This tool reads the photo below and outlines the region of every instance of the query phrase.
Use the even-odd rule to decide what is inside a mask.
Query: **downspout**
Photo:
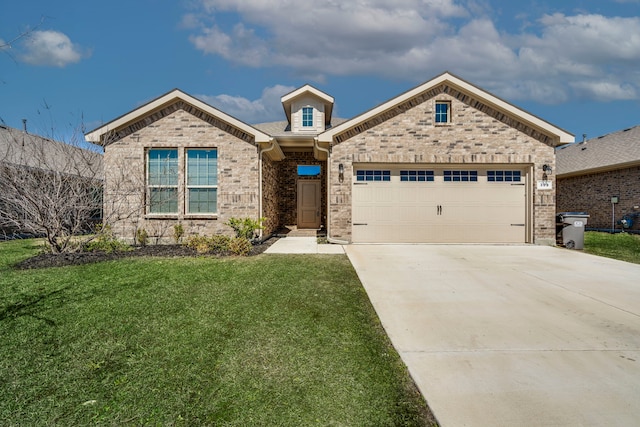
[[[267,148],[263,149],[259,151],[259,215],[258,219],[263,218],[263,157],[262,157],[264,153],[273,150],[277,144],[273,140],[273,138],[270,139],[271,146]],[[259,235],[258,237],[261,242],[263,238],[263,231],[262,227],[259,231]]]
[[[314,145],[317,150],[327,153],[327,187],[327,198],[326,205],[327,213],[326,211],[327,225],[326,223],[327,231],[327,239],[328,243],[345,245],[350,243],[348,241],[340,240],[330,237],[330,228],[331,219],[330,215],[331,211],[330,206],[330,191],[331,187],[330,174],[330,151],[318,145],[318,139],[316,136],[314,139]]]

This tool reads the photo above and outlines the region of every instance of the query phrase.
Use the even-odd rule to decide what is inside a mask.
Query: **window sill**
[[[201,219],[206,219],[217,220],[219,215],[215,214],[186,214],[185,216],[184,214],[184,219],[192,219],[196,220]]]
[[[143,217],[146,219],[153,220],[173,220],[178,219],[178,215],[177,213],[175,214],[147,214]]]

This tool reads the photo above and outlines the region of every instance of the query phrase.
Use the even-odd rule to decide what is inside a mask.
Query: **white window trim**
[[[310,106],[305,106],[301,108],[301,127],[304,129],[310,129],[314,128],[315,124],[315,111],[314,107]],[[305,125],[305,110],[307,109],[311,110],[311,124],[309,125]]]
[[[188,151],[210,151],[215,150],[217,156],[218,149],[216,148],[190,147],[192,148],[185,148],[184,153],[185,164],[184,171],[184,208],[185,216],[192,217],[209,217],[218,215],[218,185],[188,185],[189,168]],[[216,189],[216,212],[189,212],[189,189]],[[219,169],[216,165],[216,182],[219,178]]]
[[[145,198],[147,202],[146,205],[146,215],[153,217],[175,217],[180,213],[179,204],[177,204],[175,212],[151,212],[151,189],[160,189],[164,188],[171,189],[175,189],[176,193],[177,201],[179,200],[179,176],[180,150],[175,147],[148,147],[145,152],[146,174],[146,194]],[[175,150],[177,153],[177,163],[178,171],[177,169],[176,185],[151,185],[150,181],[149,152],[153,150]]]

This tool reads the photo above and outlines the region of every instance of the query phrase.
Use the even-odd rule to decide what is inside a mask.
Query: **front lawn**
[[[298,255],[263,255],[247,258],[133,258],[80,266],[18,271],[10,266],[35,253],[33,241],[0,242],[0,425],[94,425],[349,426],[423,426],[434,422],[385,334],[346,256]]]
[[[584,251],[591,254],[612,258],[628,262],[640,264],[640,235],[625,233],[612,234],[600,232],[586,232],[585,236]]]

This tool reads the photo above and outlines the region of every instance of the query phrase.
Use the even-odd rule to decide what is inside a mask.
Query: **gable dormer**
[[[300,88],[282,97],[281,101],[290,126],[291,132],[303,134],[307,133],[312,134],[323,132],[327,129],[331,121],[334,99],[330,96],[315,88],[307,84]]]

